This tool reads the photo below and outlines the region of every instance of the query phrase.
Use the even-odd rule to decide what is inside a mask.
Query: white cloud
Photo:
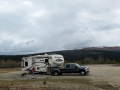
[[[22,1],[22,3],[26,6],[30,6],[31,7],[33,5],[31,1]]]
[[[120,30],[119,32],[120,24],[120,20],[119,22],[120,16],[120,1],[118,0],[115,1],[111,0],[90,0],[92,1],[84,0],[73,0],[75,1],[69,0],[62,1],[60,0],[56,1],[56,0],[49,1],[37,0],[16,0],[18,1],[10,0],[1,0],[0,3],[0,45],[1,49],[0,54],[20,54],[31,53],[42,52],[58,50],[69,49],[74,49],[83,47],[96,46],[118,46],[120,45],[119,40],[120,42]]]
[[[46,11],[44,10],[42,10],[40,11],[35,12],[31,15],[34,17],[43,17],[41,16],[45,15]]]

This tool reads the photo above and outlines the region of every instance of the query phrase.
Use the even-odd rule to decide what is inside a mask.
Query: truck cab
[[[64,68],[51,68],[51,74],[55,76],[60,75],[63,73],[80,73],[80,75],[85,75],[89,73],[90,71],[89,72],[89,67],[85,66],[80,66],[79,64],[75,63],[68,63],[66,64],[65,64]]]

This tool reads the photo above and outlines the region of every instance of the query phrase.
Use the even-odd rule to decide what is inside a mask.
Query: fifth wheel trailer
[[[33,66],[35,68],[35,72],[40,73],[45,73],[50,74],[50,68],[56,67],[60,67],[63,66],[64,62],[64,59],[62,55],[56,54],[47,54],[43,55],[37,55],[33,56],[25,57],[22,58],[21,61],[22,70],[24,71],[28,71],[30,74]]]

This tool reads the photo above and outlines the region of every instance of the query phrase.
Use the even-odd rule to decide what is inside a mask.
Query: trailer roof
[[[53,55],[61,55],[59,54],[43,54],[45,55],[40,55],[28,56],[32,58],[45,57],[49,57]]]

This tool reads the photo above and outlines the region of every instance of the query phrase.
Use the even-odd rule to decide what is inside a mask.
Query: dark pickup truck
[[[80,73],[81,76],[82,74],[82,76],[87,74],[91,71],[89,71],[89,67],[85,66],[80,66],[79,64],[75,63],[67,63],[64,68],[51,68],[50,70],[51,74],[55,76],[62,75],[62,73]]]

